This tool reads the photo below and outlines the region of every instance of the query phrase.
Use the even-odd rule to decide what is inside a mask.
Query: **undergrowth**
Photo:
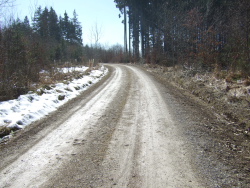
[[[80,72],[75,70],[71,71],[64,72],[60,71],[60,69],[69,67],[62,66],[55,66],[57,67],[52,67],[46,70],[40,71],[38,76],[39,78],[36,82],[32,81],[27,82],[30,84],[22,84],[18,86],[14,84],[13,87],[5,83],[1,83],[1,79],[0,82],[0,86],[1,90],[0,91],[0,101],[4,101],[18,98],[20,95],[28,93],[30,91],[36,92],[39,96],[43,94],[45,89],[50,90],[53,85],[60,82],[64,83],[68,83],[74,79],[79,79],[83,77],[84,75],[88,75],[91,70],[92,69],[88,69],[84,72]],[[71,68],[73,67],[74,70],[74,65],[69,68],[73,69]],[[77,66],[78,67],[82,65]]]

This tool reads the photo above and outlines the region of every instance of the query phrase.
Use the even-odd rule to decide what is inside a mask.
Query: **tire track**
[[[63,111],[65,118],[55,117],[51,127],[58,127],[49,133],[43,134],[42,138],[38,139],[27,151],[20,155],[16,160],[0,170],[0,187],[115,187],[119,188],[124,187],[138,188],[143,187],[156,188],[177,187],[202,187],[189,163],[188,152],[185,148],[185,143],[183,137],[178,132],[178,124],[171,115],[171,112],[154,81],[143,71],[138,68],[124,65],[109,65],[113,70],[110,77],[105,83],[90,94],[90,96],[81,99],[78,104],[70,109]]]

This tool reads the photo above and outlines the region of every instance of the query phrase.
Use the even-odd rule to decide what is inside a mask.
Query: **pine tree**
[[[26,28],[30,28],[30,25],[29,20],[27,16],[25,16],[24,21],[23,23]]]
[[[79,23],[77,16],[78,18],[78,16],[75,10],[74,9],[72,21],[73,25],[74,39],[78,45],[79,44],[82,45],[82,27],[80,21]]]
[[[47,7],[46,6],[42,13],[40,17],[39,30],[39,34],[42,36],[40,37],[47,38],[50,36],[49,29],[49,12]]]
[[[35,12],[34,17],[32,21],[33,21],[32,24],[32,25],[34,32],[39,33],[40,27],[40,23],[41,19],[40,21],[42,13],[42,9],[40,5]]]
[[[49,13],[49,33],[50,37],[58,41],[60,41],[61,37],[60,29],[59,24],[58,17],[54,9],[51,6]]]
[[[62,19],[62,31],[63,37],[66,41],[70,41],[70,22],[69,17],[66,11],[65,10],[64,17]]]

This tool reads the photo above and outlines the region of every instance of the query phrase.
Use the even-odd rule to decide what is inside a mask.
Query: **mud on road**
[[[227,152],[218,136],[212,135],[210,127],[221,123],[214,115],[214,113],[191,97],[184,95],[177,89],[171,86],[167,86],[155,80],[153,76],[137,67],[122,65],[108,65],[110,72],[102,81],[46,118],[19,132],[14,138],[4,145],[0,145],[0,187],[130,187],[214,187],[248,187],[249,180],[244,171],[239,171],[229,164],[222,162],[232,154]]]

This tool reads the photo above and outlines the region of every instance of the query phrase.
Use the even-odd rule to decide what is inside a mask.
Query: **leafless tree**
[[[0,0],[0,16],[2,14],[3,10],[3,9],[7,8],[12,7],[15,1],[16,0]]]
[[[37,9],[39,5],[37,0],[32,1],[30,0],[29,10],[30,18],[33,19],[35,12]]]
[[[3,22],[3,21],[6,22],[10,22],[10,18],[13,17],[12,13],[7,13],[11,10],[8,8],[12,8],[14,5],[15,0],[0,0],[0,21]],[[6,26],[6,23],[5,24]]]
[[[0,7],[2,8],[3,7],[7,7],[12,6],[15,1],[16,0],[0,0]]]
[[[94,39],[94,43],[95,47],[97,47],[101,38],[102,34],[103,34],[102,27],[101,25],[100,27],[96,21],[95,23],[92,27],[90,31],[90,39],[91,43],[92,43]]]

